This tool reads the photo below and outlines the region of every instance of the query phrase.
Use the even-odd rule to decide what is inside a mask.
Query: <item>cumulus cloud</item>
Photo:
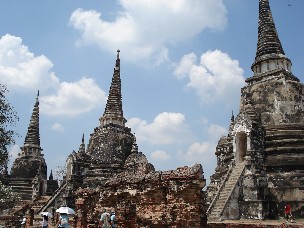
[[[0,38],[0,79],[1,83],[5,84],[11,88],[15,89],[30,90],[46,89],[50,87],[57,87],[59,83],[59,80],[51,69],[53,66],[52,62],[44,55],[36,56],[29,51],[28,47],[22,44],[22,38],[7,34]]]
[[[100,89],[94,80],[90,78],[83,78],[75,82],[61,82],[52,70],[53,64],[45,55],[35,56],[24,43],[23,45],[21,38],[7,34],[0,38],[0,82],[8,86],[10,90],[23,91],[36,91],[38,90],[42,91],[40,99],[40,109],[42,114],[49,115],[58,115],[75,116],[85,112],[88,112],[97,107],[106,103],[106,93]],[[48,94],[48,91],[52,91],[52,94]]]
[[[184,56],[176,67],[174,74],[180,79],[188,79],[187,87],[194,90],[203,103],[210,103],[218,101],[228,104],[232,101],[238,100],[240,88],[245,85],[245,79],[243,75],[244,71],[240,67],[238,61],[231,59],[229,55],[218,50],[213,51],[208,51],[202,54],[199,62],[197,65],[197,57],[193,52]]]
[[[211,124],[208,128],[208,138],[206,141],[200,142],[195,142],[189,146],[186,152],[185,153],[181,153],[179,154],[181,158],[193,163],[202,163],[203,161],[207,161],[214,158],[215,149],[218,141],[222,135],[227,135],[227,129],[219,125]]]
[[[73,12],[70,18],[70,25],[81,32],[81,38],[78,43],[97,44],[100,48],[112,51],[116,50],[118,47],[128,53],[126,57],[130,60],[147,59],[152,59],[155,63],[159,63],[168,59],[168,45],[194,37],[195,35],[208,28],[216,30],[220,30],[225,27],[227,19],[226,17],[227,11],[222,0],[172,0],[168,1],[158,0],[120,0],[119,3],[122,8],[122,12],[117,12],[116,18],[112,21],[103,20],[102,13],[92,10],[88,10],[78,9]]]
[[[70,83],[66,82],[62,82],[59,87],[56,95],[45,96],[40,98],[41,108],[41,112],[50,115],[60,115],[75,116],[85,112],[88,112],[102,104],[105,104],[107,97],[104,91],[101,90],[93,79],[87,78],[83,78],[78,81]]]
[[[136,134],[138,141],[145,142],[152,144],[163,144],[182,143],[189,140],[192,136],[191,131],[190,133],[189,127],[185,122],[185,116],[180,113],[176,113],[164,112],[157,115],[152,123],[147,123],[147,121],[137,118],[133,118],[129,119],[127,123],[132,129]]]
[[[163,161],[168,160],[171,156],[165,151],[161,150],[157,150],[151,153],[151,158],[156,161]]]

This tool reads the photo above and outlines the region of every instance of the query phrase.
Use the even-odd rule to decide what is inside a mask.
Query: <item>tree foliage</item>
[[[6,86],[0,84],[0,172],[7,165],[9,158],[8,147],[14,143],[14,137],[16,134],[16,132],[9,128],[15,126],[16,122],[19,120],[16,113],[13,108],[11,104],[7,101],[6,96],[7,91],[8,92]]]
[[[20,197],[15,193],[12,191],[11,187],[4,184],[0,181],[0,212],[1,212],[5,209],[12,208],[16,203],[20,201]]]

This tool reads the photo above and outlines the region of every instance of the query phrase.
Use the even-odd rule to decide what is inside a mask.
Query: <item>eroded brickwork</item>
[[[104,188],[94,190],[99,193],[99,198],[94,207],[92,207],[90,211],[87,207],[88,203],[84,203],[88,189],[79,189],[77,193],[76,206],[82,211],[86,210],[88,218],[85,222],[90,221],[92,228],[99,217],[103,207],[109,210],[115,209],[117,215],[119,227],[206,227],[207,220],[202,189],[205,185],[202,167],[198,164],[191,167],[182,167],[175,170],[162,172],[151,171],[142,167],[134,171],[133,167],[121,173],[107,182]],[[78,227],[82,227],[83,223],[78,222]],[[92,201],[97,199],[92,197]]]

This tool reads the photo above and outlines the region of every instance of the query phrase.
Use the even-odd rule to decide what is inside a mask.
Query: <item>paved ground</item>
[[[295,219],[297,220],[290,222],[292,221],[287,222],[283,218],[279,220],[231,220],[227,220],[219,222],[208,222],[208,224],[212,225],[211,227],[259,227],[280,227],[285,228],[283,227],[298,228],[304,228],[304,219]]]

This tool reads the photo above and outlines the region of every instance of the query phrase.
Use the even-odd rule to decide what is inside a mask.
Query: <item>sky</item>
[[[232,113],[236,116],[239,112],[240,90],[245,84],[245,79],[252,76],[251,66],[254,61],[257,42],[258,0],[86,0],[46,1],[30,0],[24,1],[12,0],[8,1],[0,0],[0,83],[6,85],[9,91],[7,98],[17,113],[19,120],[14,128],[20,135],[10,150],[11,159],[10,164],[14,161],[24,141],[38,90],[40,91],[40,136],[44,157],[48,166],[48,174],[64,166],[68,155],[79,147],[83,133],[87,146],[90,135],[99,124],[99,119],[103,114],[109,90],[116,58],[116,51],[120,49],[123,111],[128,125],[136,135],[138,147],[147,157],[157,170],[171,170],[183,166],[190,166],[196,163],[202,164],[207,184],[216,166],[215,148],[221,136],[226,135]],[[292,73],[302,81],[304,68],[303,59],[304,47],[303,42],[304,0],[269,0],[278,33],[286,55],[293,62]]]

